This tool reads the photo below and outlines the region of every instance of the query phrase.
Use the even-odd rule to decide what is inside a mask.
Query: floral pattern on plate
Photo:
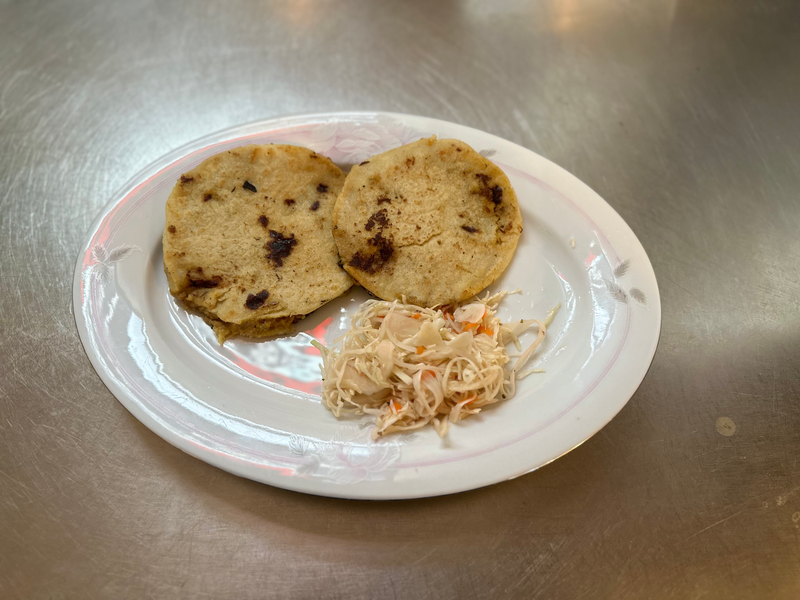
[[[475,488],[525,473],[551,461],[591,436],[620,410],[634,392],[652,359],[660,328],[660,305],[656,281],[644,250],[619,216],[598,196],[566,171],[525,149],[491,135],[451,123],[418,117],[381,113],[342,113],[289,117],[237,127],[193,143],[171,153],[138,174],[109,202],[90,230],[76,266],[73,294],[76,324],[87,355],[110,390],[141,422],[171,443],[202,460],[245,477],[297,491],[348,498],[406,498],[444,494]],[[303,320],[297,336],[266,342],[219,347],[198,315],[189,314],[170,298],[163,271],[160,243],[164,225],[164,203],[178,177],[215,153],[246,144],[288,143],[306,146],[345,167],[430,134],[461,139],[494,160],[510,176],[528,220],[516,256],[498,285],[523,291],[507,301],[511,319],[542,314],[557,302],[564,303],[538,359],[546,374],[522,381],[517,397],[453,429],[445,444],[431,430],[373,441],[369,421],[336,420],[318,401],[317,356],[307,344],[312,337],[331,343],[348,323],[348,316],[366,296],[355,289]],[[644,311],[631,310],[628,298],[649,308]],[[578,248],[562,240],[578,237]]]

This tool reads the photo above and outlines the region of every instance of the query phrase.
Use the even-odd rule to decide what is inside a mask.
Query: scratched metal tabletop
[[[800,3],[787,1],[598,0],[390,2],[69,0],[0,0],[0,549],[0,598],[489,598],[799,598],[800,587]],[[178,451],[137,422],[105,388],[82,350],[71,311],[72,274],[79,247],[92,220],[114,191],[148,163],[195,138],[236,124],[285,114],[335,110],[383,110],[425,115],[468,125],[520,143],[571,171],[605,198],[635,231],[653,262],[663,301],[662,340],[648,375],[625,409],[597,435],[557,462],[516,480],[449,497],[405,502],[354,502],[307,496],[237,478]]]

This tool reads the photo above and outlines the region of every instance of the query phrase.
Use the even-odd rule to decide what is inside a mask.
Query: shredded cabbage
[[[501,292],[458,305],[433,308],[425,308],[396,301],[370,300],[364,303],[352,318],[350,331],[336,342],[342,341],[341,350],[329,349],[318,342],[311,342],[322,351],[322,401],[337,418],[344,413],[369,414],[375,417],[374,439],[389,433],[414,430],[431,424],[440,436],[446,435],[450,425],[479,412],[484,407],[515,395],[517,379],[535,371],[520,372],[546,336],[546,330],[560,305],[550,311],[545,322],[534,319],[504,325],[495,315],[497,307],[507,293]],[[517,359],[512,368],[505,367],[510,360],[505,346],[512,342],[520,349],[519,335],[534,325],[538,331],[537,338]]]

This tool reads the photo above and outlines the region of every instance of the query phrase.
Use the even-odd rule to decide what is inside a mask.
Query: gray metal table
[[[349,3],[340,2],[1,0],[0,5],[0,525],[0,596],[4,598],[283,597],[312,598],[800,598],[800,4],[792,1],[731,2],[719,0]],[[664,311],[661,343],[650,372],[629,404],[599,435],[548,467],[516,480],[452,497],[395,503],[350,502],[299,495],[234,477],[183,454],[140,425],[105,389],[81,349],[71,311],[72,268],[90,222],[115,189],[152,160],[196,137],[239,123],[288,113],[373,108],[426,115],[471,125],[522,144],[570,170],[606,198],[639,235],[659,277]]]

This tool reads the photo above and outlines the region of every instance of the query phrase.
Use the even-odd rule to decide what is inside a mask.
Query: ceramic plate
[[[103,381],[124,406],[156,434],[195,457],[233,473],[282,488],[343,498],[394,499],[441,495],[480,487],[530,472],[568,452],[594,434],[619,412],[640,384],[654,355],[660,331],[660,301],[656,280],[647,255],[630,228],[602,198],[568,172],[525,148],[481,131],[433,119],[388,113],[338,113],[288,117],[245,125],[201,139],[162,158],[134,177],[107,205],[89,233],[78,260],[74,280],[75,317],[86,352]],[[443,441],[431,429],[372,442],[368,417],[337,420],[320,403],[320,353],[308,342],[315,338],[328,345],[348,328],[349,316],[368,296],[358,287],[299,322],[296,335],[259,343],[238,338],[220,346],[202,319],[181,309],[169,294],[162,264],[161,241],[165,202],[178,177],[211,155],[240,145],[271,142],[301,145],[328,156],[345,170],[373,155],[431,134],[463,140],[504,169],[517,193],[526,228],[509,269],[491,289],[522,290],[502,303],[501,319],[543,318],[550,307],[563,305],[532,365],[545,371],[522,380],[516,396],[454,426]]]

